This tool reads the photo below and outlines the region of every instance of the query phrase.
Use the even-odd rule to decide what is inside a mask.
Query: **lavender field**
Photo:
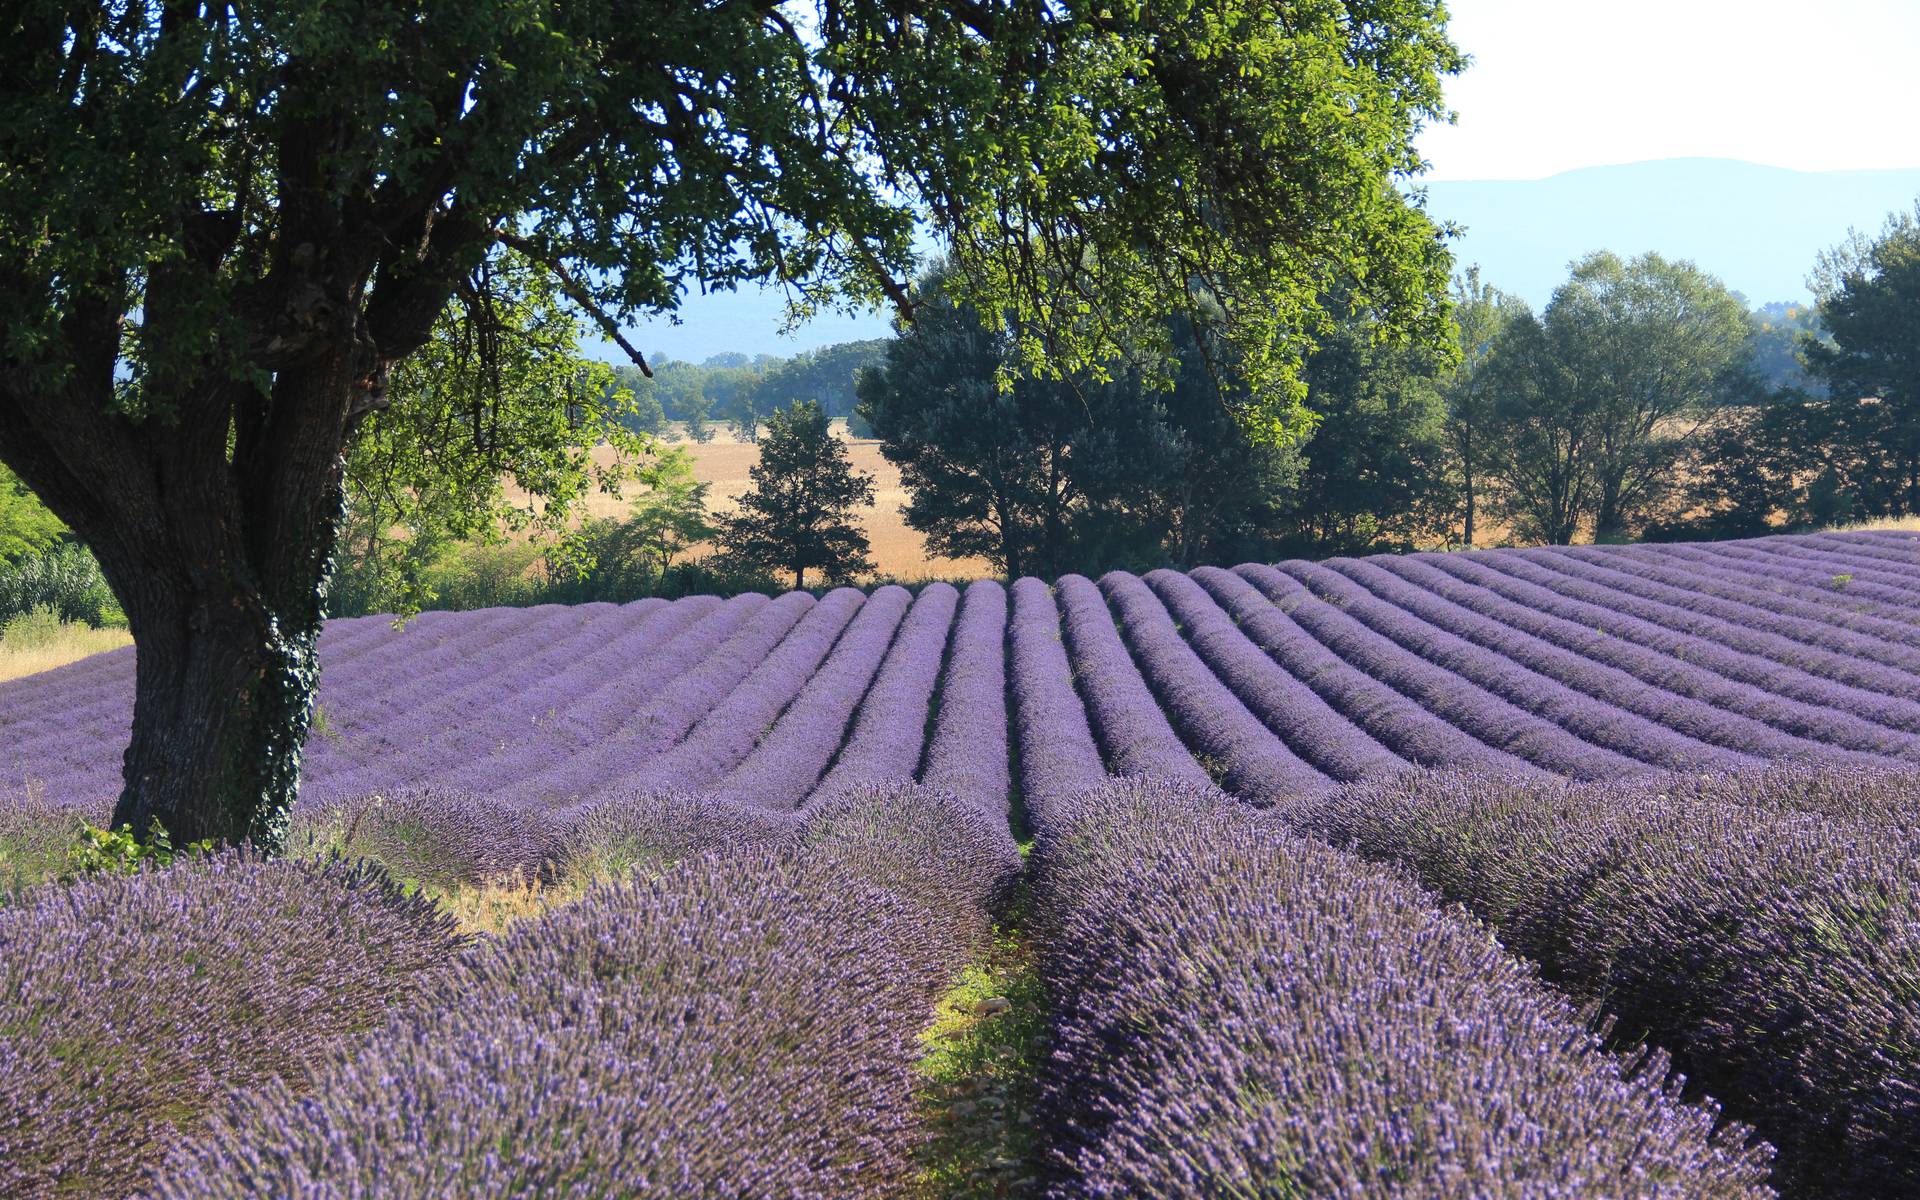
[[[333,621],[322,636],[323,685],[288,859],[222,853],[130,875],[46,880],[78,817],[108,819],[131,715],[133,651],[113,651],[0,690],[0,1196],[583,1196],[1888,1197],[1920,1194],[1920,535],[1878,531],[1705,544],[1427,554],[967,585],[446,613]],[[1017,926],[1041,980],[1040,1044],[1012,1072],[1009,1107],[976,1163],[933,1168],[927,1153],[979,1124],[927,1096],[925,1033],[939,998]],[[577,890],[497,933],[467,932],[432,897],[505,879]]]

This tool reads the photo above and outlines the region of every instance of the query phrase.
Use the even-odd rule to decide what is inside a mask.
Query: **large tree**
[[[1628,260],[1600,251],[1577,262],[1538,319],[1517,306],[1497,316],[1469,296],[1460,313],[1469,322],[1495,327],[1473,382],[1487,388],[1480,439],[1486,479],[1506,520],[1526,539],[1565,545],[1587,527],[1602,540],[1622,536],[1632,524],[1646,519],[1673,483],[1681,457],[1705,430],[1719,405],[1742,383],[1750,321],[1744,305],[1714,278],[1692,265],[1647,254]]]
[[[1275,498],[1290,483],[1291,449],[1255,444],[1229,414],[1240,387],[1231,370],[1213,371],[1189,325],[1176,318],[1172,334],[1176,361],[1146,367],[1115,362],[1102,372],[1061,379],[1020,378],[1002,386],[1016,338],[993,329],[949,293],[938,273],[924,282],[916,322],[888,345],[883,365],[861,373],[859,416],[880,440],[883,454],[898,467],[910,498],[904,516],[940,556],[984,558],[1006,576],[1095,573],[1121,566],[1186,565],[1260,551]],[[1148,382],[1148,374],[1171,379],[1166,388]]]
[[[1444,430],[1446,407],[1437,385],[1450,357],[1441,347],[1418,351],[1379,342],[1371,314],[1356,311],[1323,337],[1307,363],[1308,403],[1319,419],[1313,437],[1304,445],[1298,483],[1285,498],[1281,552],[1319,557],[1403,549],[1444,537],[1452,508],[1452,489],[1447,470]]]
[[[805,588],[807,570],[819,570],[828,580],[843,581],[873,570],[868,537],[858,523],[854,510],[874,504],[873,477],[853,469],[844,441],[834,435],[829,418],[818,404],[808,401],[779,410],[767,420],[756,463],[749,470],[752,487],[740,498],[738,510],[720,521],[720,539],[732,561],[752,572],[790,571],[795,589]]]
[[[1490,479],[1496,480],[1498,511],[1521,540],[1570,545],[1592,510],[1596,489],[1597,422],[1592,396],[1566,368],[1567,354],[1560,342],[1566,328],[1545,323],[1528,312],[1511,320],[1497,340],[1486,367],[1495,399],[1485,441]]]
[[[1868,516],[1920,514],[1920,204],[1912,214],[1895,213],[1876,238],[1856,234],[1821,257],[1813,277],[1821,318],[1832,341],[1807,341],[1805,352],[1809,365],[1825,383],[1832,398],[1835,449],[1850,459],[1863,459],[1853,481],[1857,501]]]
[[[139,643],[133,731],[115,823],[164,824],[176,838],[281,842],[318,675],[315,648],[341,515],[343,458],[369,416],[390,404],[391,370],[426,342],[459,282],[501,245],[538,264],[613,336],[635,312],[671,312],[687,290],[780,280],[800,316],[827,306],[888,301],[909,315],[917,230],[932,230],[979,310],[1023,327],[1018,370],[1075,370],[1160,339],[1165,313],[1188,311],[1262,383],[1242,419],[1276,441],[1302,430],[1296,364],[1331,280],[1359,278],[1395,336],[1439,336],[1429,296],[1444,287],[1449,265],[1431,224],[1395,181],[1420,169],[1414,136],[1441,111],[1441,77],[1459,68],[1439,0],[980,0],[941,6],[881,2],[642,4],[629,0],[264,0],[254,3],[20,0],[0,20],[0,456],[98,555]]]
[[[928,550],[945,558],[984,558],[1008,576],[1068,571],[1075,515],[1084,505],[1084,483],[1073,470],[1072,444],[1084,426],[1085,413],[1056,381],[1022,378],[1005,387],[998,385],[1010,350],[1007,339],[937,284],[923,291],[914,325],[889,344],[884,365],[861,374],[859,414],[881,443],[882,453],[899,468],[908,496],[906,522],[925,536]]]
[[[1650,252],[1628,260],[1600,251],[1575,264],[1569,280],[1557,288],[1544,316],[1566,385],[1577,392],[1591,419],[1595,536],[1603,541],[1625,535],[1631,522],[1641,518],[1673,478],[1673,469],[1691,438],[1704,427],[1741,362],[1752,327],[1745,306],[1719,280],[1689,262],[1668,260]]]

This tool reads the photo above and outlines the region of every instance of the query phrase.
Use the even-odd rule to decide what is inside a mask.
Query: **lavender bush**
[[[672,749],[605,783],[640,789],[689,791],[709,787],[747,756],[768,728],[804,688],[863,605],[865,598],[857,589],[841,588],[829,594],[802,617],[789,634]]]
[[[1580,589],[1577,597],[1549,587],[1557,577],[1521,561],[1504,562],[1491,555],[1418,555],[1410,557],[1491,592],[1528,609],[1573,621],[1765,691],[1855,717],[1892,735],[1920,733],[1920,706],[1909,691],[1880,692],[1836,682],[1784,661],[1767,658],[1733,642],[1739,631],[1716,629],[1694,634],[1684,621],[1660,620],[1666,615],[1629,597],[1610,595],[1603,589]],[[1871,653],[1872,642],[1864,642],[1860,653]],[[1728,641],[1713,640],[1716,634],[1726,634]]]
[[[37,888],[0,915],[0,1192],[10,1197],[127,1194],[156,1159],[196,1127],[227,1088],[281,1076],[299,1078],[305,1063],[414,998],[458,948],[450,922],[425,901],[404,896],[385,877],[364,867],[261,861],[231,853],[162,870]]]
[[[153,1191],[156,1196],[581,1196],[859,1197],[904,1195],[915,1182],[914,1148],[923,1135],[913,1109],[914,1040],[938,991],[986,924],[981,909],[1017,871],[1018,855],[979,809],[932,793],[853,789],[801,818],[798,842],[771,849],[739,844],[589,897],[467,955],[416,1010],[399,1016],[366,1042],[326,1057],[304,1097],[279,1080],[234,1098],[200,1143],[177,1151]]]
[[[1412,589],[1381,583],[1390,599],[1383,599],[1337,570],[1309,563],[1287,563],[1282,569],[1361,623],[1432,664],[1448,669],[1512,704],[1564,728],[1579,737],[1643,763],[1673,769],[1726,769],[1758,765],[1760,757],[1748,750],[1726,747],[1726,737],[1710,714],[1696,722],[1693,710],[1639,694],[1652,713],[1636,712],[1634,692],[1619,693],[1620,681],[1605,675],[1590,675],[1528,645],[1529,654],[1519,662],[1489,648],[1484,641],[1498,632],[1469,619],[1463,632],[1448,628],[1448,617],[1422,605]],[[1778,750],[1777,744],[1763,741],[1760,746]]]
[[[1795,636],[1808,631],[1806,624],[1756,608],[1729,605],[1671,587],[1644,582],[1625,572],[1607,571],[1566,555],[1533,555],[1528,551],[1490,553],[1485,558],[1497,569],[1589,602],[1595,602],[1679,631],[1706,637],[1737,650],[1850,687],[1893,695],[1911,695],[1920,679],[1906,670],[1863,657],[1857,640],[1840,650]],[[1896,648],[1873,640],[1877,652],[1895,657]]]
[[[542,877],[549,860],[544,825],[540,815],[487,796],[427,787],[373,794],[346,801],[303,801],[296,805],[288,846],[289,854],[317,858],[372,859],[399,880],[443,887],[470,885],[515,876],[527,881]]]
[[[1107,775],[1061,639],[1058,608],[1049,587],[1038,579],[1022,578],[1011,587],[1012,609],[1008,638],[1008,672],[1017,736],[1021,786],[1026,810],[1034,828],[1044,827],[1056,805],[1106,781]]]
[[[488,778],[497,790],[521,802],[536,803],[589,795],[608,786],[608,780],[625,780],[642,765],[677,742],[775,649],[817,602],[809,593],[793,592],[780,597],[756,611],[748,621],[721,641],[718,629],[701,631],[712,647],[692,670],[633,698],[637,708],[617,729],[575,753],[542,754],[522,741],[514,746],[524,767],[498,759],[472,763],[462,773],[478,782]]]
[[[944,673],[935,697],[938,709],[921,771],[923,784],[952,793],[995,815],[1006,814],[1012,779],[1008,763],[1007,665],[1006,661],[1007,595],[996,581],[978,581],[969,585],[961,601]]]
[[[1914,834],[1916,775],[1798,768],[1760,776],[1578,785],[1498,780],[1462,775],[1409,777],[1300,802],[1280,812],[1289,826],[1411,871],[1444,897],[1467,904],[1574,996],[1601,1000],[1628,1028],[1671,1051],[1693,1085],[1707,1089],[1781,1148],[1780,1177],[1792,1195],[1863,1197],[1920,1193],[1920,1035],[1920,845]]]
[[[622,879],[637,871],[660,871],[684,859],[745,848],[769,849],[792,843],[798,832],[789,814],[778,814],[707,794],[615,791],[577,805],[545,813],[543,859],[556,875],[581,880]]]
[[[1549,611],[1545,593],[1535,593],[1536,607],[1491,587],[1475,586],[1468,580],[1498,578],[1489,572],[1456,577],[1417,556],[1368,560],[1340,568],[1353,573],[1363,566],[1389,573],[1418,587],[1422,593],[1486,620],[1486,627],[1508,631],[1501,637],[1537,639],[1516,652],[1525,661],[1539,663],[1565,662],[1570,673],[1612,668],[1656,690],[1647,704],[1663,703],[1664,693],[1731,715],[1727,736],[1744,736],[1742,718],[1765,725],[1820,751],[1850,751],[1879,756],[1897,756],[1915,751],[1914,737],[1831,708],[1769,691],[1742,676],[1766,679],[1765,670],[1740,671],[1740,658],[1694,640],[1672,639],[1637,622],[1603,623],[1602,613],[1582,614],[1571,608]],[[1641,694],[1630,684],[1609,676],[1610,693],[1629,698]],[[1751,743],[1759,753],[1770,735],[1754,731]],[[1789,743],[1778,743],[1784,757],[1797,752]],[[1573,657],[1559,660],[1555,650]]]
[[[1467,679],[1378,634],[1339,607],[1315,598],[1305,585],[1279,569],[1256,565],[1238,567],[1238,572],[1318,640],[1356,666],[1482,741],[1552,772],[1579,778],[1608,778],[1650,769],[1646,764],[1611,749],[1582,740],[1572,732],[1511,703]]]
[[[101,805],[89,810],[50,801],[38,789],[28,790],[0,790],[0,905],[25,888],[57,876],[62,871],[68,850],[80,833],[82,820],[89,820],[97,826],[104,824],[110,815]]]
[[[1920,761],[1920,675],[1900,665],[1909,649],[1920,667],[1920,607],[1895,602],[1920,569],[1912,539],[1862,534],[1731,544],[1409,556],[1104,578],[1097,586],[1113,631],[1101,632],[1091,584],[1071,578],[1044,604],[983,584],[973,631],[943,585],[925,589],[910,620],[894,612],[907,598],[883,591],[871,613],[860,594],[756,596],[421,615],[403,632],[376,618],[335,623],[322,638],[326,677],[305,770],[307,804],[342,805],[404,792],[460,793],[532,810],[567,810],[599,794],[717,790],[788,808],[823,789],[917,777],[968,795],[1007,797],[1016,773],[1045,801],[1154,760],[1161,770],[1203,770],[1237,796],[1260,803],[1422,766],[1610,778],[1665,769],[1721,770],[1769,760]],[[123,654],[0,688],[0,789],[98,813],[119,791],[117,752],[129,722],[131,661]],[[1820,590],[1823,570],[1858,564],[1862,591]],[[1015,744],[1007,743],[1006,698],[1041,724]]]
[[[1821,551],[1789,546],[1761,549],[1736,544],[1723,546],[1709,544],[1704,546],[1676,545],[1665,558],[1670,564],[1681,565],[1716,584],[1739,586],[1756,602],[1770,606],[1778,598],[1809,603],[1819,615],[1856,613],[1884,619],[1879,626],[1897,631],[1905,641],[1920,633],[1920,611],[1902,576],[1887,570],[1888,564],[1855,555],[1831,556]],[[1899,631],[1891,622],[1904,623],[1908,628]]]
[[[1215,568],[1199,568],[1191,577],[1208,591],[1253,642],[1291,676],[1308,685],[1337,711],[1408,761],[1429,766],[1446,765],[1492,770],[1528,769],[1529,764],[1506,751],[1485,744],[1332,652],[1240,575]]]
[[[1850,577],[1844,588],[1836,588],[1829,573],[1825,593],[1811,598],[1780,587],[1757,586],[1755,580],[1779,576],[1780,569],[1729,571],[1672,556],[1650,559],[1638,554],[1623,554],[1595,560],[1586,553],[1589,548],[1568,548],[1568,556],[1584,563],[1641,579],[1678,593],[1693,593],[1716,602],[1715,609],[1731,614],[1751,613],[1756,608],[1764,619],[1785,621],[1794,638],[1847,654],[1851,648],[1848,633],[1861,633],[1896,643],[1895,653],[1904,664],[1911,664],[1920,645],[1920,629],[1912,623],[1910,611],[1904,616],[1879,613],[1862,608],[1863,595],[1851,585],[1864,574],[1871,580],[1875,573],[1852,563],[1837,569]],[[1843,602],[1832,602],[1837,594]]]
[[[798,841],[813,856],[843,864],[850,874],[943,916],[947,929],[942,943],[953,951],[949,974],[981,948],[990,931],[990,919],[1003,910],[1021,873],[1021,860],[1006,819],[944,792],[917,786],[893,787],[861,785],[810,803],[799,816]]]
[[[1037,915],[1058,1000],[1040,1118],[1056,1155],[1052,1196],[1571,1197],[1766,1197],[1766,1152],[1704,1110],[1679,1106],[1661,1087],[1665,1061],[1655,1053],[1624,1062],[1599,1053],[1595,1034],[1475,924],[1433,908],[1420,890],[1331,850],[1285,836],[1201,790],[1128,782],[1062,805],[1037,851]]]

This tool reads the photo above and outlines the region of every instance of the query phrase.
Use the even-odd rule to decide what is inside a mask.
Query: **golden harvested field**
[[[883,458],[877,440],[849,437],[844,419],[833,422],[836,434],[846,440],[854,468],[875,478],[875,506],[863,513],[863,523],[872,545],[872,556],[880,575],[904,580],[973,578],[992,574],[986,560],[928,557],[922,536],[907,526],[903,516],[908,499],[897,469]],[[730,511],[750,486],[749,469],[758,462],[758,446],[737,441],[728,430],[716,427],[713,440],[703,445],[683,440],[666,443],[690,451],[698,478],[710,484],[709,503],[715,514]],[[588,504],[590,515],[617,517],[625,515],[628,499],[596,494]],[[704,554],[706,546],[693,551]],[[596,455],[607,454],[604,446]]]
[[[0,635],[0,682],[40,673],[95,654],[130,644],[133,638],[125,629],[96,629],[83,625],[61,624],[54,630],[28,637]]]

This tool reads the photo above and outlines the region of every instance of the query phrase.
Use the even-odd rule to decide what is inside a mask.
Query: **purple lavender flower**
[[[458,949],[450,922],[425,900],[403,896],[385,877],[364,867],[261,861],[233,852],[163,870],[35,888],[15,906],[0,911],[0,1195],[126,1195],[159,1157],[197,1126],[226,1089],[282,1076],[298,1079],[308,1061],[409,1002]]]
[[[1050,1145],[1053,1197],[1231,1195],[1288,1196],[1767,1197],[1767,1150],[1705,1108],[1680,1106],[1664,1087],[1665,1059],[1655,1052],[1623,1060],[1601,1052],[1597,1034],[1474,922],[1436,908],[1416,886],[1323,846],[1289,837],[1206,791],[1131,781],[1060,805],[1037,850],[1036,919],[1057,999],[1052,1052],[1044,1065],[1039,1123]]]
[[[1277,811],[1290,827],[1412,872],[1445,899],[1464,903],[1575,998],[1603,1001],[1627,1028],[1670,1051],[1692,1085],[1708,1091],[1780,1148],[1779,1180],[1791,1194],[1859,1198],[1920,1193],[1920,1151],[1910,1133],[1920,1123],[1920,1011],[1913,985],[1920,976],[1920,805],[1917,773],[1797,765],[1762,773],[1587,784],[1506,781],[1462,774],[1408,777],[1302,801]]]

